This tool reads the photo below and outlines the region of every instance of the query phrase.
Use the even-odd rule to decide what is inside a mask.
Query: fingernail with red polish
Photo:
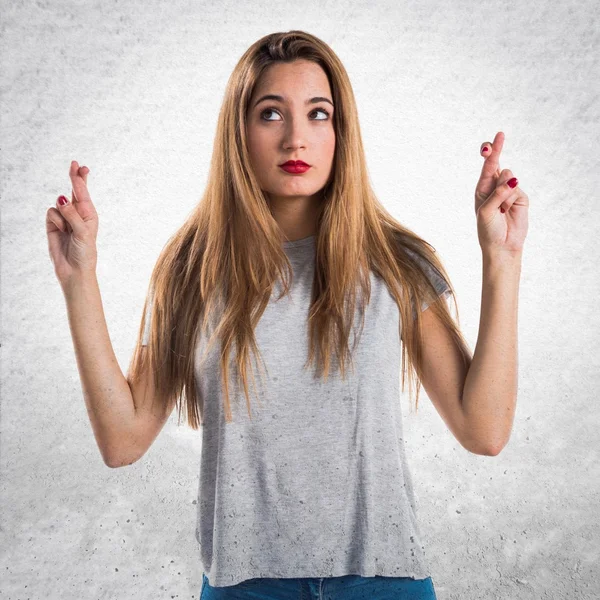
[[[512,188],[516,187],[518,183],[518,179],[515,177],[514,177],[507,181],[507,184]]]
[[[482,152],[486,153],[484,152],[488,152],[488,150],[487,146],[483,148],[482,151]]]
[[[500,208],[501,212],[501,213],[505,213],[505,209],[502,207]]]

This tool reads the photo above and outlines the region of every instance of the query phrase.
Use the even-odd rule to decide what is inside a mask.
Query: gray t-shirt
[[[365,321],[353,363],[343,381],[337,368],[330,373],[328,382],[315,378],[313,366],[304,370],[308,346],[307,318],[311,298],[316,236],[282,244],[295,272],[290,296],[275,302],[282,288],[278,284],[254,332],[268,374],[263,383],[253,361],[259,403],[249,380],[252,421],[248,415],[245,397],[233,383],[229,386],[233,421],[225,423],[219,363],[220,342],[214,343],[203,365],[199,359],[206,346],[206,339],[197,340],[195,374],[204,409],[196,529],[202,568],[213,586],[230,586],[252,578],[336,577],[348,575],[426,578],[431,575],[417,518],[411,475],[405,454],[400,397],[401,348],[398,307],[383,280],[371,272],[371,300],[365,311]],[[447,283],[426,263],[425,267],[439,294],[449,295]],[[349,348],[359,332],[360,314],[357,310]]]

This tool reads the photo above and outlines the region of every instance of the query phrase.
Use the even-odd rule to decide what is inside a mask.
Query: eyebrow
[[[284,98],[280,95],[272,94],[268,94],[263,96],[256,101],[254,105],[255,107],[261,102],[265,100],[275,100],[280,102],[284,102]],[[314,97],[306,101],[305,104],[312,104],[320,102],[327,102],[333,106],[332,101],[325,97]]]

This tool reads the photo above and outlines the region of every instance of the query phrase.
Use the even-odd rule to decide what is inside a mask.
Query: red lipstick
[[[290,160],[278,166],[289,173],[294,174],[300,174],[305,172],[312,166],[300,160],[294,161],[295,160]]]

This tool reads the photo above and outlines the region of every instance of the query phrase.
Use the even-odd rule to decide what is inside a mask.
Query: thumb
[[[76,209],[66,196],[62,195],[58,197],[56,204],[58,210],[61,215],[67,222],[75,234],[82,238],[86,231],[85,223]]]

